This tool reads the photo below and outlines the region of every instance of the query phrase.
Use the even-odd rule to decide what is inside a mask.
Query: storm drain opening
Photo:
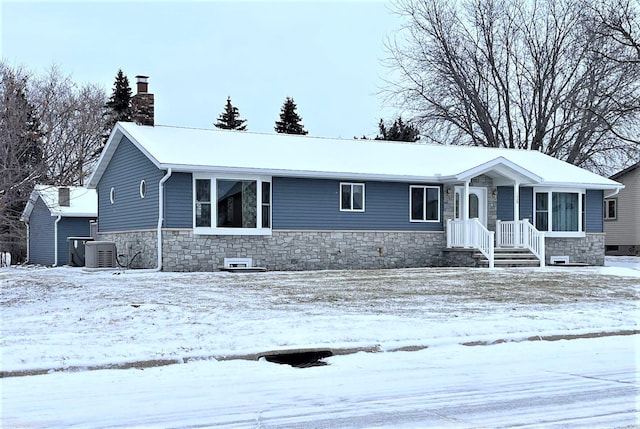
[[[317,351],[306,351],[286,352],[282,352],[260,356],[265,358],[268,362],[280,364],[286,364],[298,368],[305,368],[328,365],[329,364],[322,359],[335,355],[330,350],[321,350]]]

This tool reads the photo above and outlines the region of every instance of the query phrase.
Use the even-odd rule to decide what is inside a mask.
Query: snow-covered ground
[[[607,267],[524,269],[429,269],[245,273],[209,273],[87,272],[74,268],[0,268],[1,315],[2,427],[186,427],[195,425],[241,427],[491,427],[527,423],[537,426],[565,419],[567,425],[612,427],[638,424],[638,334],[640,298],[640,258],[607,258]],[[416,352],[360,353],[327,358],[328,366],[300,369],[233,357],[253,358],[267,351],[304,348],[361,349],[384,351],[425,348]],[[82,371],[128,364],[141,369]],[[151,368],[154,363],[171,361],[189,363]],[[528,341],[524,340],[565,337],[578,339],[555,341]],[[460,345],[501,343],[480,348]]]

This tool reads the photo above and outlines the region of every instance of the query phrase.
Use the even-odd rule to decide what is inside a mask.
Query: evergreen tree
[[[247,127],[246,123],[247,121],[239,118],[239,113],[238,108],[232,105],[230,97],[228,96],[224,112],[220,114],[215,124],[215,127],[223,129],[230,130],[246,131]]]
[[[414,142],[420,140],[419,131],[413,124],[405,124],[400,116],[393,123],[390,128],[387,128],[382,118],[380,119],[379,126],[379,130],[380,134],[374,139],[379,140],[399,141]]]
[[[274,128],[277,133],[281,133],[305,135],[309,133],[308,132],[301,123],[302,119],[296,112],[297,107],[293,99],[289,97],[287,97],[281,109],[280,120],[275,122],[275,126]]]
[[[127,76],[119,69],[114,82],[113,92],[106,105],[111,111],[111,122],[114,126],[117,121],[131,122],[132,118],[132,114],[131,103],[132,93]]]

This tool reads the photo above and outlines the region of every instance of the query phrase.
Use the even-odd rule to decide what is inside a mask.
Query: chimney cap
[[[147,83],[149,76],[143,75],[138,75],[136,76],[137,82],[142,83]]]

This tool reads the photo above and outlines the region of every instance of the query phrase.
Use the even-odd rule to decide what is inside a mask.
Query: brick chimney
[[[70,189],[67,187],[62,187],[58,188],[58,202],[59,206],[64,207],[70,207]]]
[[[131,98],[132,112],[132,118],[135,123],[139,125],[145,125],[154,126],[154,95],[147,92],[148,90],[148,76],[139,75],[136,76],[137,82],[137,93]]]

